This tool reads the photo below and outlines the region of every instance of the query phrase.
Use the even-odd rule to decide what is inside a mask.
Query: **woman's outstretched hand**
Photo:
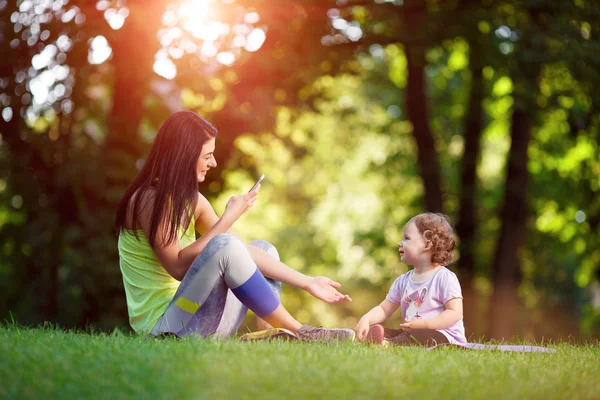
[[[306,289],[310,294],[319,299],[331,304],[337,303],[343,301],[352,301],[351,297],[341,293],[336,289],[341,287],[340,283],[334,281],[329,278],[321,276],[318,276],[311,279]]]
[[[257,195],[260,189],[260,185],[258,185],[257,188],[243,195],[233,196],[227,202],[223,217],[231,218],[232,222],[233,222],[240,218],[248,209],[252,207],[257,198]]]

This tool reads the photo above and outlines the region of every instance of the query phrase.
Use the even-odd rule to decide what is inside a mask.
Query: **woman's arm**
[[[317,298],[329,303],[336,303],[340,301],[351,301],[350,296],[341,294],[337,289],[342,285],[326,277],[310,277],[299,272],[283,263],[262,250],[253,246],[246,245],[255,263],[263,275],[274,280],[305,290]],[[208,201],[204,196],[200,195],[195,215],[196,217],[196,230],[204,237],[219,220],[214,210]],[[230,229],[226,232],[237,237],[245,243],[233,230]]]
[[[311,278],[299,272],[283,263],[267,253],[266,251],[253,246],[247,245],[247,246],[254,261],[264,276],[301,289],[306,290]],[[234,232],[230,230],[231,234],[239,238],[239,236]]]
[[[167,272],[177,280],[181,281],[189,268],[197,256],[205,247],[212,238],[221,233],[225,233],[234,222],[222,217],[214,226],[201,237],[185,248],[181,249],[179,241],[175,241],[171,244],[167,246],[158,246],[153,249],[158,260],[163,266]],[[147,235],[148,233],[144,230]]]
[[[305,290],[309,284],[311,278],[291,268],[274,258],[264,251],[253,246],[246,244],[237,233],[231,230],[229,225],[227,232],[237,237],[245,243],[254,261],[262,273],[267,277],[298,288]],[[201,239],[208,235],[214,227],[218,224],[220,220],[213,208],[205,197],[200,194],[199,195],[195,216],[195,225],[196,229],[201,235]]]
[[[252,246],[247,245],[253,259],[262,273],[269,278],[280,281],[283,283],[305,290],[315,297],[328,303],[336,303],[342,301],[352,301],[350,296],[340,293],[337,289],[341,287],[341,284],[323,276],[310,277],[299,272],[271,256],[267,252]]]
[[[445,303],[445,310],[440,314],[431,318],[423,320],[415,320],[404,323],[399,326],[402,328],[425,329],[439,330],[448,328],[460,320],[463,316],[463,309],[462,298],[454,298]]]
[[[256,192],[252,192],[245,195],[232,197],[227,204],[226,210],[222,217],[217,219],[213,225],[206,231],[204,235],[190,245],[181,249],[178,239],[167,245],[161,244],[163,233],[165,228],[160,229],[157,233],[157,245],[153,250],[158,260],[169,274],[178,280],[182,280],[190,266],[198,255],[206,246],[210,240],[220,233],[225,233],[242,214],[249,208],[250,208],[256,199]],[[151,217],[142,213],[140,223],[145,234],[149,238]],[[149,211],[152,207],[144,207]]]

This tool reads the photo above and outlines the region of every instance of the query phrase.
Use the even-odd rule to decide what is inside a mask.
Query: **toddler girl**
[[[451,262],[455,245],[453,230],[446,216],[441,214],[423,213],[412,218],[405,226],[403,232],[403,239],[398,245],[401,260],[414,268],[396,279],[383,302],[372,309],[361,318],[354,329],[359,340],[380,344],[407,345],[422,345],[429,346],[445,343],[466,343],[463,321],[463,312],[461,288],[456,275],[445,267]],[[397,329],[389,329],[379,325],[390,317],[401,306],[404,323]]]

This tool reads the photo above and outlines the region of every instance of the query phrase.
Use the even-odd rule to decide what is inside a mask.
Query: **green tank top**
[[[137,230],[138,238],[136,238],[133,230],[123,230],[119,236],[118,245],[120,264],[126,296],[130,324],[136,333],[149,333],[162,315],[173,298],[179,286],[180,282],[173,278],[164,268],[157,259],[143,231]],[[181,228],[179,241],[182,249],[196,241],[193,217],[186,231]]]

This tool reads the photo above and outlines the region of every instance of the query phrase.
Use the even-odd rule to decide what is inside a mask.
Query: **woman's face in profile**
[[[215,140],[214,138],[204,143],[202,150],[197,162],[197,178],[198,182],[203,182],[209,169],[218,166],[214,157],[215,144]]]

